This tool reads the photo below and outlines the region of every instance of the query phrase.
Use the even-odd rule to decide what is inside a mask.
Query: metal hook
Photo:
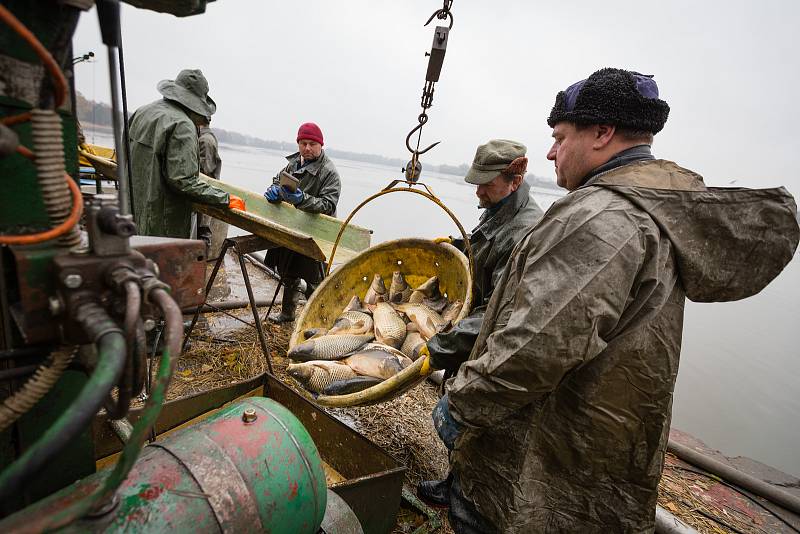
[[[452,29],[454,23],[454,19],[452,13],[448,10],[440,9],[433,13],[424,25],[425,26],[431,23],[434,18],[438,18],[442,20],[447,19],[449,16],[450,21],[448,27],[450,29]]]
[[[410,140],[413,134],[422,128],[426,121],[421,121],[418,125],[413,128],[408,134],[406,138],[406,146],[409,151],[413,155],[421,155],[427,152],[439,144],[441,142],[436,142],[430,145],[422,150],[417,150],[413,149],[410,145]]]

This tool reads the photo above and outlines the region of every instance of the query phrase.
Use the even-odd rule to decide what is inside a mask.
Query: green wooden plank
[[[295,208],[287,203],[268,203],[261,193],[252,192],[227,182],[218,181],[200,173],[201,179],[245,200],[247,211],[233,210],[195,203],[195,209],[264,238],[277,245],[282,246],[316,260],[325,261],[329,259],[334,243],[343,223],[340,219],[320,214],[311,214]],[[337,263],[345,262],[370,246],[371,230],[349,223],[343,234],[334,258]],[[116,163],[106,158],[82,152],[87,159],[92,162],[98,172],[111,179],[116,179]]]
[[[341,220],[325,215],[308,213],[297,209],[285,202],[273,203],[266,201],[261,193],[255,193],[229,183],[216,180],[201,174],[201,178],[207,182],[234,195],[242,197],[245,201],[248,212],[287,228],[290,228],[313,237],[322,247],[322,242],[327,242],[332,246],[342,225]],[[358,252],[367,249],[370,244],[370,230],[353,224],[349,224],[341,238],[340,247]]]

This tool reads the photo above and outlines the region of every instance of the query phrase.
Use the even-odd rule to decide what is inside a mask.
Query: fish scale
[[[331,334],[364,334],[373,330],[373,320],[371,316],[365,313],[356,311],[345,311],[337,318],[329,332]]]
[[[381,343],[397,348],[402,344],[406,334],[406,326],[403,320],[389,303],[383,302],[379,302],[376,306],[373,315],[376,339]]]
[[[335,334],[333,335],[326,335],[311,339],[297,345],[290,350],[288,354],[289,358],[296,360],[306,361],[313,360],[336,360],[357,349],[373,339],[373,334],[363,335]]]
[[[429,307],[424,304],[417,304],[409,303],[407,304],[394,305],[396,309],[401,311],[407,315],[418,327],[421,334],[428,339],[443,329],[448,323],[437,313]]]
[[[315,392],[321,392],[329,385],[334,382],[354,378],[357,374],[347,365],[339,365],[326,368],[315,366],[309,385]]]

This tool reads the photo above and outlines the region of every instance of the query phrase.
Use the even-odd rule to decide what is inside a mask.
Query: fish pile
[[[388,291],[381,276],[376,273],[363,299],[356,294],[329,328],[314,328],[303,331],[304,342],[298,344],[288,352],[289,358],[298,362],[289,364],[286,371],[309,391],[326,395],[340,395],[360,391],[392,377],[417,359],[425,342],[438,333],[447,330],[457,318],[464,304],[459,299],[451,302],[440,292],[438,277],[433,276],[413,290],[400,272],[394,271]]]

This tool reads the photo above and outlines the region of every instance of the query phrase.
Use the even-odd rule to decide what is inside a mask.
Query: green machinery
[[[250,398],[228,406],[204,421],[141,451],[158,419],[183,338],[182,308],[202,303],[205,272],[204,245],[199,241],[138,238],[134,222],[112,195],[97,195],[84,201],[78,185],[78,129],[73,110],[71,38],[81,14],[96,2],[81,0],[13,0],[0,5],[0,169],[5,191],[0,197],[0,519],[1,531],[108,531],[123,528],[156,532],[171,528],[216,531],[318,532],[329,502],[320,456],[309,434],[295,416],[272,399]],[[115,466],[96,473],[92,426],[97,412],[104,412],[125,444]],[[104,38],[116,62],[115,40],[120,35],[117,1],[97,1]],[[184,16],[205,10],[205,0],[164,1],[137,0],[134,5]],[[164,348],[151,373],[146,352],[147,338],[154,335],[164,338]],[[128,420],[132,399],[146,391],[145,405]],[[82,238],[79,222],[82,218],[86,230]]]

